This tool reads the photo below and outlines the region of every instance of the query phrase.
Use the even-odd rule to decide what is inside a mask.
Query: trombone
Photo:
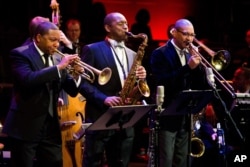
[[[107,83],[110,79],[112,74],[112,70],[111,69],[107,67],[102,70],[99,70],[79,60],[80,61],[75,61],[74,63],[78,65],[88,71],[91,74],[87,74],[86,72],[81,73],[80,75],[84,78],[93,83],[95,79],[95,74],[98,75],[98,83],[101,85],[103,85]],[[73,67],[69,66],[68,69],[69,73],[75,73],[79,74]],[[65,57],[65,54],[56,49],[55,52],[59,54],[61,57]]]
[[[201,47],[212,57],[211,62],[214,67],[217,71],[220,71],[226,68],[229,64],[231,60],[231,58],[230,53],[226,50],[220,50],[216,52],[210,49],[205,45],[202,42],[198,41],[195,37],[193,41],[199,45]]]
[[[210,49],[195,38],[194,39],[193,41],[197,43],[199,48],[200,47],[203,48],[212,58],[211,64],[203,57],[192,43],[189,43],[189,49],[190,49],[196,54],[200,56],[202,60],[201,63],[206,69],[209,68],[212,70],[215,75],[214,76],[214,77],[224,88],[234,99],[236,96],[233,88],[223,77],[218,71],[219,70],[221,70],[225,68],[229,65],[230,61],[230,54],[229,52],[225,50],[221,50],[217,52],[214,52],[214,51]]]

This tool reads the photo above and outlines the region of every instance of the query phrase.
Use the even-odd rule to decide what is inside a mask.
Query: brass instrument
[[[208,69],[215,74],[214,77],[223,87],[234,99],[236,96],[234,90],[234,89],[214,67],[215,66],[217,66],[217,69],[222,69],[226,67],[230,58],[229,59],[230,55],[229,52],[224,50],[220,52],[218,53],[220,54],[215,54],[215,52],[210,49],[200,42],[195,38],[194,37],[194,42],[198,43],[200,47],[204,48],[204,50],[208,52],[211,57],[212,55],[212,61],[213,65],[208,62],[199,52],[197,49],[198,48],[191,43],[189,43],[188,48],[189,51],[195,53],[195,54],[200,56],[202,60],[201,59],[201,64],[206,70]]]
[[[192,130],[190,148],[190,156],[195,157],[193,158],[198,158],[202,156],[204,154],[205,150],[205,145],[202,140],[195,135],[195,132],[194,127],[197,122],[199,122],[199,116],[202,111],[201,112],[193,115],[191,115]]]
[[[140,45],[137,53],[136,58],[133,63],[128,75],[126,79],[123,87],[120,93],[120,97],[121,97],[124,104],[136,104],[136,103],[141,96],[148,97],[150,96],[150,91],[149,86],[148,86],[146,81],[141,79],[138,80],[135,73],[138,66],[141,65],[141,62],[144,55],[144,50],[147,45],[148,38],[146,34],[143,34],[141,33],[137,35],[135,35],[130,32],[126,32],[126,35],[130,36],[128,37],[138,38],[142,38],[143,40],[142,44]]]
[[[226,50],[220,50],[216,52],[210,49],[205,45],[202,42],[198,41],[195,37],[193,41],[199,45],[201,47],[212,57],[211,62],[211,63],[215,69],[219,71],[225,69],[229,64],[231,60],[231,58],[230,53]]]
[[[201,64],[205,69],[208,76],[207,77],[208,81],[210,85],[213,89],[216,89],[215,80],[216,79],[224,88],[224,89],[228,91],[233,98],[235,98],[235,93],[233,88],[222,76],[218,71],[223,69],[227,67],[230,61],[230,54],[227,50],[222,50],[216,53],[200,42],[195,38],[194,39],[194,43],[195,41],[198,45],[199,46],[197,47],[190,43],[189,42],[188,48],[189,52],[197,55],[201,57]],[[195,131],[191,128],[192,130],[190,148],[190,155],[193,157],[200,157],[204,154],[205,150],[205,146],[202,140],[199,138],[195,136]],[[211,61],[212,65],[199,53],[198,48],[201,47],[212,57]],[[197,115],[192,115],[191,118],[191,123],[193,123],[197,121]],[[194,117],[195,119],[192,118]]]
[[[82,77],[86,79],[92,83],[94,82],[95,78],[95,74],[98,75],[98,82],[100,85],[104,85],[105,84],[110,80],[112,73],[111,69],[107,67],[105,68],[101,71],[81,61],[77,61],[73,62],[77,65],[78,65],[83,68],[91,74],[87,74],[86,72],[80,74]],[[74,73],[79,74],[74,68],[75,67],[69,66],[67,70],[69,71],[69,73],[74,75]],[[58,50],[56,48],[55,52],[59,54],[60,56],[65,57],[65,55]]]
[[[203,155],[205,151],[205,146],[202,140],[199,138],[195,136],[194,135],[191,139],[191,151],[190,156],[195,157],[193,158],[198,158],[202,156],[203,156]]]

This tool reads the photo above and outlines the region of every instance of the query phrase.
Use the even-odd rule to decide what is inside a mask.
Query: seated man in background
[[[75,53],[80,54],[81,50],[81,49],[84,45],[83,38],[82,40],[81,33],[81,24],[79,20],[77,19],[72,18],[68,20],[67,19],[65,27],[65,31],[67,38],[71,41],[73,45],[73,49]]]

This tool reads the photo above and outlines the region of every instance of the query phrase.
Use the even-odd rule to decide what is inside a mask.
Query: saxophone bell
[[[192,128],[193,126],[192,131],[192,137],[190,143],[190,156],[195,158],[199,158],[199,157],[203,156],[203,155],[205,152],[205,145],[203,141],[198,137],[195,135],[195,131],[196,131],[194,127],[197,126],[194,124],[200,124],[199,121],[200,114],[202,114],[203,110],[202,111],[198,113],[191,116]]]
[[[195,158],[199,158],[199,157],[203,156],[203,155],[205,151],[205,146],[203,142],[200,138],[193,136],[191,140],[191,151],[190,155]]]
[[[150,95],[150,91],[149,86],[148,86],[146,81],[142,79],[139,79],[137,82],[136,86],[134,87],[128,96],[129,97],[134,97],[132,98],[126,98],[125,100],[125,104],[136,104],[138,99],[141,99],[139,98],[143,96],[145,97],[149,97]]]

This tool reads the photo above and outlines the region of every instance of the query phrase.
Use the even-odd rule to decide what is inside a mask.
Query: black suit
[[[52,151],[59,151],[57,157],[54,157],[48,154],[48,161],[51,160],[59,161],[53,165],[61,165],[61,155],[60,151],[61,147],[61,138],[60,129],[57,112],[57,105],[58,93],[62,88],[68,92],[72,96],[76,96],[78,92],[78,89],[73,79],[69,76],[65,70],[59,72],[56,66],[53,66],[45,68],[45,66],[41,56],[35,47],[34,43],[29,44],[12,50],[10,54],[11,66],[13,77],[13,95],[9,112],[8,113],[3,130],[3,133],[7,133],[13,143],[12,142],[13,150],[13,158],[18,158],[23,160],[24,164],[17,164],[20,166],[30,166],[33,164],[28,164],[29,160],[32,159],[35,153],[31,152],[21,152],[23,147],[38,147],[39,151],[41,146]],[[52,97],[53,117],[49,116],[49,104]],[[29,159],[22,159],[21,154],[29,154]],[[43,154],[45,153],[37,151],[38,154]],[[53,93],[51,98],[50,89]],[[41,159],[44,164],[46,162]],[[22,143],[24,140],[26,144]]]
[[[110,45],[107,40],[93,44],[87,45],[83,48],[81,57],[82,61],[83,61],[97,69],[101,70],[107,67],[111,68],[112,72],[112,76],[109,82],[104,85],[100,85],[96,79],[93,84],[86,82],[82,87],[80,91],[86,98],[87,101],[85,110],[86,122],[94,123],[108,108],[104,103],[105,98],[109,96],[116,96],[122,88],[116,64],[112,52]],[[86,140],[84,156],[84,165],[82,166],[88,167],[99,166],[99,161],[102,157],[105,148],[108,161],[110,167],[117,167],[121,166],[117,160],[122,158],[124,167],[128,166],[131,150],[132,152],[132,146],[134,134],[134,128],[128,128],[120,133],[116,130],[89,132],[86,133]],[[128,60],[129,69],[131,67],[136,54],[135,52],[130,49],[126,47],[125,49]],[[122,149],[121,151],[118,149]]]
[[[177,95],[183,90],[193,89],[197,90],[206,88],[208,86],[205,79],[205,75],[201,67],[198,66],[195,70],[191,70],[187,64],[182,66],[181,62],[176,50],[172,43],[169,40],[164,46],[160,47],[153,51],[151,58],[151,65],[153,78],[157,85],[163,85],[165,94],[163,108],[167,107],[170,103],[174,102]],[[169,151],[176,146],[180,148],[174,150],[179,153],[176,154],[182,154],[182,158],[181,156],[174,157],[179,164],[186,165],[187,150],[188,130],[189,126],[186,115],[173,115],[169,116],[160,116],[160,128],[162,133],[162,136],[160,132],[160,166],[166,167],[167,165],[172,166],[172,162],[173,152]],[[189,57],[191,55],[186,55],[186,62]],[[172,112],[178,112],[177,110]],[[167,148],[172,146],[173,148]],[[168,132],[167,134],[164,132]],[[171,135],[171,139],[169,138]]]

